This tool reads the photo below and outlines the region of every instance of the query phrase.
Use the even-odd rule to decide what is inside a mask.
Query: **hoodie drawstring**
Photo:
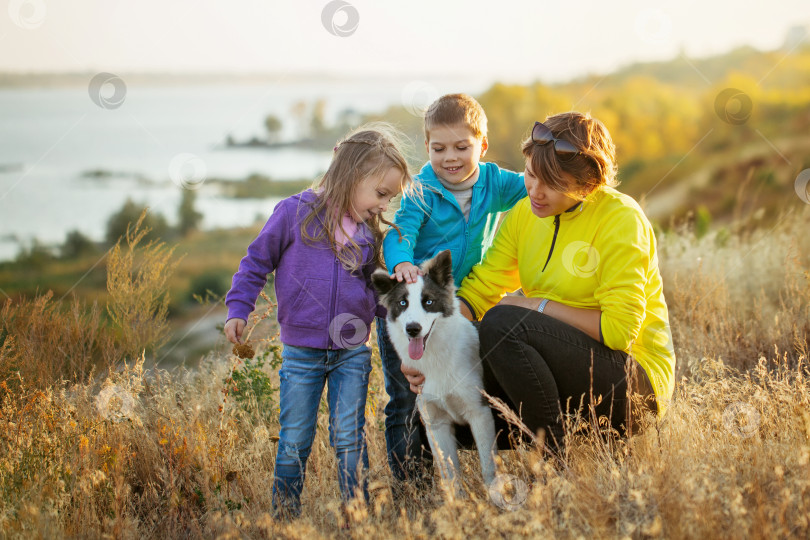
[[[560,216],[561,215],[557,214],[554,221],[555,227],[554,233],[551,245],[549,252],[548,257],[541,272],[545,270],[550,260],[556,241],[559,230],[560,224]]]

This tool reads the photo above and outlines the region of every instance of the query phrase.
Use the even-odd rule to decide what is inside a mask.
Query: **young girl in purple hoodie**
[[[275,512],[294,517],[301,513],[300,496],[304,481],[306,464],[313,442],[320,399],[326,383],[329,412],[330,445],[335,449],[339,466],[338,477],[342,497],[346,502],[360,491],[368,499],[366,481],[360,482],[361,468],[369,468],[364,428],[371,351],[366,344],[378,304],[369,277],[383,262],[381,253],[382,223],[390,225],[382,216],[392,198],[404,189],[412,188],[412,179],[405,159],[396,142],[400,137],[390,126],[378,124],[361,128],[337,144],[331,164],[317,186],[281,201],[243,258],[225,300],[229,311],[224,333],[231,342],[240,343],[246,323],[269,273],[274,272],[281,340],[284,345],[280,373],[280,429],[273,484],[273,505]]]

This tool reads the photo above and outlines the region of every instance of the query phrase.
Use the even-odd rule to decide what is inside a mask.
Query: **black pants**
[[[654,394],[647,375],[637,362],[624,352],[612,350],[581,331],[549,316],[518,306],[496,306],[486,313],[479,327],[481,357],[484,365],[484,388],[489,394],[500,398],[521,416],[523,422],[533,433],[542,428],[546,433],[546,444],[552,448],[560,448],[563,441],[563,424],[561,415],[581,411],[584,418],[589,419],[592,395],[597,417],[606,416],[617,431],[626,435],[630,421],[635,422],[640,410],[628,400],[628,387],[643,398],[643,407],[655,411]],[[499,448],[509,448],[509,432],[515,431],[495,412]],[[457,425],[457,438],[466,447],[468,432]]]

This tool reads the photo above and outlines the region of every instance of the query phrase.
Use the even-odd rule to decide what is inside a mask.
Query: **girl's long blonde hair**
[[[333,158],[327,171],[314,187],[317,196],[311,206],[311,210],[301,223],[302,239],[313,244],[326,241],[345,268],[356,272],[363,264],[361,248],[342,227],[343,217],[351,208],[353,194],[361,182],[370,176],[382,178],[392,167],[401,173],[400,185],[403,191],[413,190],[413,179],[402,150],[406,137],[390,124],[379,122],[361,126],[336,144]],[[382,254],[383,224],[393,227],[399,232],[398,228],[381,215],[374,215],[365,222],[373,235],[374,259],[377,266],[384,266]],[[339,229],[347,239],[346,245],[339,244],[335,235]],[[317,220],[321,223],[316,226],[310,226]]]

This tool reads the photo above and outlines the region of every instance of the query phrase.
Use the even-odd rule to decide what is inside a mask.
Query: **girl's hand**
[[[227,339],[234,344],[241,344],[241,339],[246,323],[243,319],[237,318],[231,318],[226,323],[224,327],[224,331]]]
[[[413,368],[410,368],[404,365],[401,365],[401,370],[410,384],[410,390],[417,394],[421,394],[423,385],[425,381],[424,375],[419,371]]]
[[[393,279],[396,278],[400,283],[405,279],[407,283],[414,283],[419,275],[424,275],[421,269],[409,262],[401,262],[394,269],[394,273],[389,276]]]

